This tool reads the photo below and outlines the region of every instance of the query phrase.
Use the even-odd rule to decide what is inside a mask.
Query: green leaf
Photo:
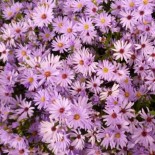
[[[150,111],[150,114],[155,116],[155,111]]]

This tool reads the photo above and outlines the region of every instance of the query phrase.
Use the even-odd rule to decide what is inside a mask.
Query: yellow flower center
[[[27,55],[26,51],[23,51],[21,52],[22,56],[26,56]]]
[[[65,45],[62,43],[58,43],[58,47],[61,48]]]
[[[84,61],[82,60],[80,60],[79,63],[80,65],[84,65]]]
[[[82,3],[78,3],[77,8],[79,8],[79,9],[83,7]]]
[[[103,18],[101,18],[100,22],[103,24],[107,21]]]
[[[41,102],[45,102],[45,97],[43,97],[45,96],[41,97],[40,101],[41,99]]]
[[[145,25],[147,25],[149,22],[146,20],[144,20],[143,23]]]
[[[147,0],[143,0],[143,4],[146,5],[150,2]]]
[[[129,93],[127,92],[126,91],[124,95],[126,96],[124,97],[129,97]]]
[[[43,19],[43,20],[47,18],[47,15],[46,14],[42,14],[41,18]]]
[[[72,31],[72,28],[68,28],[67,31],[69,33],[73,32]]]
[[[13,53],[12,49],[11,51],[10,49],[9,54],[12,55]]]
[[[92,0],[93,3],[96,4],[97,4],[97,1],[96,0]]]
[[[85,82],[86,80],[86,79],[82,77],[80,80],[80,82]]]
[[[48,34],[45,34],[45,37],[48,38],[50,37],[50,34],[46,33]]]
[[[63,25],[63,23],[59,23],[58,26],[60,29]]]
[[[50,71],[46,71],[44,74],[44,75],[46,78],[50,76],[51,76],[51,72]]]
[[[133,1],[129,3],[130,8],[131,7],[134,7],[135,5],[135,3]]]
[[[136,95],[137,98],[139,98],[143,95],[142,94],[141,92],[137,92]]]
[[[108,73],[109,69],[105,67],[104,66],[103,71],[104,73]]]
[[[89,25],[87,24],[85,24],[84,27],[85,30],[88,30],[89,29]]]
[[[11,11],[7,13],[8,16],[12,16],[13,13]]]
[[[28,83],[32,83],[34,81],[33,77],[29,77],[28,81],[30,82]]]
[[[79,114],[75,114],[74,116],[74,120],[79,120],[80,119],[80,115]]]
[[[115,136],[115,138],[120,138],[121,137],[120,133],[116,133]]]
[[[129,81],[127,77],[124,81],[126,83],[130,82]]]
[[[116,101],[113,102],[115,105],[119,103]]]

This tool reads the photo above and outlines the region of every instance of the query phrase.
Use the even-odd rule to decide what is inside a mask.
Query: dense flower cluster
[[[155,0],[45,0],[1,0],[0,3],[0,69],[0,154],[13,155],[112,155],[125,155],[129,154],[138,155],[155,155],[155,149],[155,85],[155,17],[154,13],[155,9]]]

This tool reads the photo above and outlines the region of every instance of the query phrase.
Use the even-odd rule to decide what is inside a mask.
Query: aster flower
[[[4,104],[2,102],[0,108],[1,115],[0,116],[0,120],[1,122],[5,122],[7,119],[10,112],[10,107],[8,106],[4,106]]]
[[[0,59],[4,62],[6,62],[8,60],[9,48],[8,50],[4,43],[0,43]]]
[[[147,126],[149,127],[153,127],[155,122],[154,116],[150,114],[150,110],[148,108],[147,106],[147,114],[144,110],[143,108],[139,113],[142,119],[143,118],[144,119],[143,123]]]
[[[102,138],[102,140],[101,145],[105,147],[107,149],[110,145],[110,148],[114,148],[115,144],[113,140],[112,132],[111,128],[105,128],[107,129],[102,130],[104,129],[101,130],[98,136],[101,138]]]
[[[133,0],[123,0],[123,6],[125,9],[126,10],[134,10],[137,6],[136,2]]]
[[[54,33],[52,32],[47,28],[43,29],[43,31],[44,32],[40,33],[40,37],[41,36],[43,41],[51,41],[54,37]]]
[[[62,29],[62,32],[66,37],[71,38],[75,38],[76,34],[77,31],[76,26],[72,21],[67,21]]]
[[[57,82],[60,86],[64,87],[68,87],[66,86],[71,85],[73,78],[74,80],[74,75],[72,70],[66,67],[66,68],[60,70],[60,73],[58,77]]]
[[[146,54],[147,58],[147,61],[151,62],[155,62],[155,48],[150,49],[148,52],[147,50],[147,56]]]
[[[107,108],[112,109],[120,107],[121,103],[121,98],[122,97],[118,96],[115,97],[111,96],[111,97],[106,98],[108,97],[105,98],[106,100],[105,104],[106,102],[106,107],[109,107]]]
[[[15,2],[17,3],[13,3],[13,5],[11,7],[15,12],[17,15],[21,10],[22,12],[23,6],[23,4],[19,2]]]
[[[100,99],[103,100],[107,99],[109,97],[116,97],[118,95],[119,91],[119,85],[115,84],[114,84],[111,89],[107,89],[105,88],[100,94]]]
[[[135,89],[135,96],[137,100],[139,99],[148,92],[147,87],[145,85],[141,85],[139,89],[138,87],[136,91]]]
[[[93,18],[96,14],[97,16],[97,11],[99,10],[98,6],[97,6],[93,3],[88,3],[90,4],[86,5],[86,10],[85,11],[88,16],[93,16]]]
[[[59,16],[53,19],[53,23],[54,31],[58,33],[61,33],[63,28],[65,25],[65,24],[68,20],[65,16],[64,18],[60,16]]]
[[[116,125],[118,123],[122,120],[121,114],[119,112],[119,108],[112,109],[106,108],[105,107],[105,111],[104,109],[105,113],[106,113],[108,114],[103,116],[104,120],[106,123],[104,123],[108,126],[112,125]]]
[[[113,74],[114,68],[114,67],[112,63],[107,60],[103,60],[102,62],[100,61],[98,65],[98,68],[97,75],[101,78],[108,81],[112,80],[114,73]]]
[[[43,66],[43,68],[39,69],[40,75],[38,75],[38,79],[40,80],[39,83],[39,85],[41,85],[45,82],[48,83],[52,83],[53,84],[56,80],[55,81],[56,78],[59,74],[58,68],[57,70],[54,66],[46,65],[48,66]]]
[[[77,82],[74,82],[71,88],[72,88],[70,91],[72,95],[75,95],[84,96],[86,92],[85,91],[86,88],[85,83],[80,83],[79,81],[75,81]]]
[[[17,59],[21,61],[22,60],[24,60],[28,58],[31,52],[27,46],[19,45],[18,49],[16,49],[15,54],[15,55],[17,58]]]
[[[23,119],[25,119],[29,117],[33,116],[33,111],[34,113],[33,109],[34,111],[34,107],[30,106],[33,104],[30,102],[23,101],[23,103],[22,101],[20,105],[19,103],[19,107],[16,111],[15,109],[15,116],[16,114],[18,118],[18,122],[19,121]]]
[[[80,150],[82,150],[84,147],[85,141],[84,143],[85,138],[84,134],[83,136],[82,133],[78,130],[73,130],[70,134],[71,138],[75,138],[74,139],[71,144],[73,146],[77,149]]]
[[[96,15],[95,21],[95,25],[100,28],[100,29],[102,32],[106,32],[109,30],[106,28],[110,27],[111,23],[111,16],[104,12],[105,13],[102,13],[97,16]]]
[[[20,80],[23,85],[29,89],[27,90],[31,90],[29,91],[36,89],[38,86],[38,76],[32,72],[34,71],[32,70],[28,69],[30,70],[24,71],[24,73],[22,73],[21,77],[20,75],[21,80]]]
[[[127,30],[129,28],[130,30],[133,26],[134,28],[134,26],[136,23],[136,21],[134,17],[134,12],[133,11],[129,11],[125,10],[127,11],[121,11],[120,14],[122,16],[120,20],[121,20],[121,22],[122,26],[126,28]]]
[[[74,12],[78,12],[82,10],[85,5],[85,1],[81,0],[76,0],[78,1],[74,1],[73,0],[72,5]]]
[[[151,14],[151,10],[149,9],[144,9],[140,8],[142,9],[138,9],[138,11],[136,11],[134,16],[136,20],[140,21],[144,21],[142,20],[147,16]]]
[[[146,82],[145,82],[148,89],[149,90],[153,91],[154,93],[155,89],[155,77],[153,73],[151,73],[147,75],[146,78]]]
[[[119,130],[115,130],[113,135],[113,139],[115,143],[117,149],[118,147],[119,149],[119,146],[122,148],[126,146],[127,142],[127,139],[124,131]]]
[[[11,30],[12,30],[15,37],[16,38],[18,38],[22,36],[27,30],[27,24],[24,22],[19,22],[15,23],[16,22],[12,23],[11,23],[10,27],[11,25]]]
[[[111,6],[112,10],[112,14],[114,15],[118,15],[123,8],[123,6],[122,1],[118,0],[116,0],[115,2],[114,0],[114,4],[113,2]]]
[[[81,73],[85,75],[85,76],[87,75],[91,75],[94,71],[95,73],[96,66],[97,68],[97,64],[98,63],[94,62],[94,55],[87,50],[89,49],[84,48],[79,50],[73,55],[73,64],[75,64],[75,67],[74,67],[76,71]]]
[[[135,104],[131,102],[128,103],[127,101],[123,101],[120,107],[120,113],[121,113],[123,118],[126,120],[128,120],[130,118],[134,117],[135,111],[132,109],[130,108]]]
[[[11,143],[10,143],[13,148],[18,148],[16,149],[24,148],[26,146],[26,142],[25,138],[20,136],[16,134],[13,134],[11,138]]]
[[[120,94],[122,98],[123,99],[127,101],[134,101],[135,96],[134,92],[134,88],[130,85],[126,85],[122,88],[124,89],[120,89]]]
[[[144,61],[142,64],[141,60],[141,58],[139,62],[134,62],[136,63],[134,67],[135,71],[135,73],[136,73],[141,76],[144,77],[146,76],[147,72],[147,71],[149,68],[149,67]],[[138,61],[138,60],[137,59],[137,61]]]
[[[16,44],[15,45],[14,35],[9,27],[7,28],[3,27],[1,31],[2,31],[2,35],[1,35],[4,41],[5,40],[6,41],[6,45],[9,46],[15,46]]]
[[[93,44],[92,43],[95,39],[97,36],[97,34],[95,30],[87,32],[81,32],[80,37],[83,43],[89,44]]]
[[[136,3],[138,7],[138,9],[143,9],[150,10],[148,9],[152,10],[155,5],[153,2],[153,0],[137,0]]]
[[[49,145],[49,148],[51,148],[55,154],[60,154],[60,153],[65,151],[69,146],[70,145],[70,141],[67,134],[66,133],[62,133],[62,138],[55,143]]]
[[[138,127],[140,128],[135,129],[134,133],[132,137],[134,140],[134,144],[138,143],[144,145],[142,146],[148,147],[148,146],[153,144],[154,142],[154,140],[150,134],[150,133],[152,129],[150,128],[142,128]]]
[[[96,94],[97,93],[101,92],[101,87],[100,89],[101,82],[100,78],[99,78],[95,76],[95,77],[90,79],[90,81],[88,81],[86,87],[90,90]]]
[[[129,76],[130,74],[128,69],[126,65],[118,64],[114,65],[116,66],[114,73],[115,71],[115,77],[114,78],[119,84],[123,85],[122,81],[125,81],[123,82],[128,83]]]
[[[60,51],[58,52],[63,53],[67,51],[69,47],[69,41],[67,37],[66,39],[66,37],[62,35],[63,36],[58,37],[54,40],[52,44],[53,48],[53,51]]]
[[[1,102],[7,104],[5,103],[9,103],[14,99],[12,98],[13,88],[10,86],[4,85],[0,85],[0,94]]]
[[[14,70],[11,71],[7,70],[6,71],[2,71],[0,75],[0,83],[4,85],[14,86],[15,82],[17,82],[18,77],[18,73]]]
[[[71,104],[68,99],[60,97],[55,101],[55,103],[51,105],[50,104],[50,108],[49,111],[51,115],[50,114],[51,118],[52,118],[61,122],[67,121],[66,120],[68,116],[69,118],[71,111]]]
[[[46,55],[42,61],[41,60],[40,67],[43,68],[49,65],[52,67],[56,68],[60,68],[62,64],[61,65],[62,62],[60,60],[60,56],[56,55],[58,56],[54,56],[53,54],[50,54]]]
[[[80,97],[78,101],[79,102],[74,101],[74,105],[72,105],[71,109],[71,113],[67,120],[67,122],[68,126],[73,128],[76,129],[79,127],[82,128],[86,129],[90,129],[92,124],[91,125],[90,119],[90,115],[89,117],[90,112],[88,108],[87,101],[88,100],[84,97],[82,98]]]
[[[49,95],[47,90],[41,89],[43,90],[40,90],[35,94],[34,99],[35,104],[38,106],[38,109],[45,108],[47,108],[47,106],[49,102]]]
[[[51,9],[52,8],[41,6],[39,6],[35,8],[34,11],[34,12],[32,17],[35,24],[35,25],[39,27],[48,26],[48,23],[49,25],[52,21],[53,17],[53,13]]]
[[[77,30],[82,33],[83,32],[90,32],[94,30],[94,27],[92,23],[94,22],[89,18],[83,19],[85,18],[81,18],[78,24],[77,25]]]
[[[114,48],[112,50],[116,52],[112,55],[114,56],[116,60],[121,59],[122,62],[123,58],[127,63],[128,60],[131,56],[132,52],[130,51],[131,45],[131,43],[124,42],[123,40],[120,41],[119,39],[118,41],[114,43]]]
[[[102,153],[102,152],[100,148],[101,147],[95,146],[97,145],[91,146],[93,145],[87,145],[85,150],[83,152],[84,154],[89,155],[95,154],[98,155],[96,154],[101,155]]]
[[[8,7],[4,9],[3,12],[3,17],[8,20],[12,18],[13,16],[14,18],[15,12],[15,11],[13,7]]]
[[[43,141],[47,142],[52,141],[58,141],[61,137],[62,136],[58,134],[58,125],[57,127],[51,118],[50,121],[43,121],[40,123],[39,132],[40,134],[43,139]]]
[[[23,147],[19,148],[21,149],[14,149],[9,151],[9,155],[17,154],[22,155],[26,155],[31,152],[25,147],[27,146]]]
[[[147,36],[145,35],[146,36],[142,36],[141,35],[140,40],[139,42],[141,43],[135,44],[135,47],[138,51],[140,48],[141,51],[144,55],[148,53],[147,52],[153,48],[152,44],[153,46],[153,44]]]

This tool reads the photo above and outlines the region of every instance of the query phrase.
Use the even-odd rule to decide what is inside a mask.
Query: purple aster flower
[[[101,31],[104,32],[108,32],[108,27],[110,27],[111,23],[111,16],[104,12],[96,16],[95,21],[95,25],[100,28]]]
[[[49,102],[49,94],[47,90],[41,89],[40,91],[39,89],[37,93],[35,93],[34,100],[35,103],[38,107],[38,109],[45,108],[46,109]]]
[[[35,8],[32,16],[34,22],[36,26],[40,27],[47,26],[52,22],[53,16],[53,12],[51,8],[43,6],[39,6]]]
[[[97,74],[100,78],[108,81],[111,81],[113,77],[114,73],[114,67],[112,63],[107,60],[103,60],[101,63],[101,60],[98,64],[98,67]]]
[[[25,119],[29,117],[33,116],[33,111],[34,113],[33,109],[34,111],[34,107],[32,107],[32,103],[30,102],[25,101],[21,102],[18,106],[20,107],[18,108],[16,108],[18,109],[14,111],[14,116],[17,117],[18,117],[18,121],[23,120],[21,119]]]
[[[71,113],[71,104],[69,100],[65,98],[59,97],[55,102],[54,104],[50,105],[49,109],[50,115],[51,113],[50,117],[60,122],[64,123],[70,115]]]
[[[123,58],[127,63],[127,61],[131,56],[132,52],[130,51],[131,45],[131,43],[124,42],[123,40],[120,41],[119,39],[118,41],[114,43],[114,48],[112,50],[116,52],[113,54],[116,60],[121,59],[122,62]]]
[[[68,38],[67,38],[63,35],[59,37],[58,37],[54,40],[52,44],[53,48],[53,51],[60,51],[58,52],[63,53],[67,51],[69,47],[69,42]]]
[[[134,141],[134,144],[138,144],[137,143],[141,144],[146,147],[147,147],[153,144],[154,142],[154,140],[150,134],[150,132],[153,130],[150,128],[142,128],[140,127],[136,129],[135,130],[132,137]]]

